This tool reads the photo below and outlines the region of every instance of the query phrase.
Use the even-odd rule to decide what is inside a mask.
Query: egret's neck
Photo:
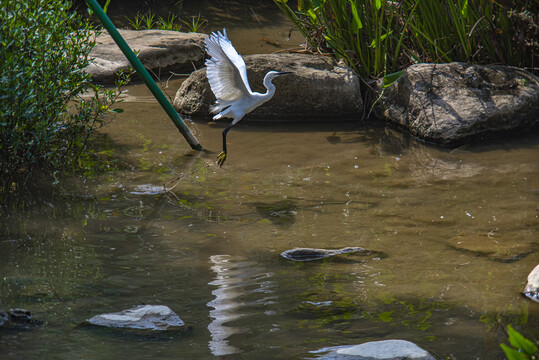
[[[266,97],[271,98],[274,94],[276,90],[275,86],[272,82],[274,76],[270,76],[272,75],[268,73],[264,78],[263,83],[267,90],[266,94],[263,95]]]

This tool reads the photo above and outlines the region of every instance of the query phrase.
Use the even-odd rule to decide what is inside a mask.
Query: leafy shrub
[[[343,59],[360,75],[376,77],[393,72],[418,62],[441,62],[460,61],[480,63],[500,63],[533,69],[537,64],[538,32],[536,7],[528,9],[524,0],[512,2],[512,8],[506,8],[498,2],[489,0],[408,0],[398,1],[372,0],[299,0],[297,12],[287,4],[288,0],[274,0],[307,39],[309,47],[314,51],[331,52]]]
[[[24,184],[37,169],[53,175],[70,165],[75,164],[93,131],[104,123],[106,114],[121,92],[118,87],[106,91],[90,83],[90,75],[81,70],[89,63],[88,55],[95,43],[89,23],[71,10],[71,3],[66,0],[0,0],[0,110],[0,196],[16,183]]]

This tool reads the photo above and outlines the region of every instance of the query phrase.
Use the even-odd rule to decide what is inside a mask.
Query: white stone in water
[[[385,360],[405,359],[414,360],[434,360],[434,358],[425,350],[411,342],[403,340],[384,340],[382,341],[377,341],[369,342],[358,345],[342,348],[335,352],[339,355],[343,355],[350,358],[356,357],[360,359]]]
[[[530,299],[534,301],[539,302],[539,263],[530,273],[527,278],[528,281],[523,293],[526,296]]]
[[[161,330],[167,330],[170,328],[176,328],[183,327],[184,323],[175,312],[166,306],[162,305],[144,305],[125,310],[120,312],[97,315],[88,320],[89,323],[101,326],[140,329]]]

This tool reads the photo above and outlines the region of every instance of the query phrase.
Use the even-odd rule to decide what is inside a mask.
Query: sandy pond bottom
[[[3,220],[0,243],[0,308],[25,307],[44,323],[36,329],[0,331],[0,357],[18,359],[94,359],[117,358],[150,359],[201,359],[221,356],[232,359],[266,359],[315,357],[311,352],[325,347],[394,338],[409,340],[441,356],[462,359],[503,359],[498,343],[506,341],[502,328],[511,322],[528,337],[539,338],[539,306],[520,296],[528,274],[538,262],[538,136],[527,136],[453,149],[427,147],[396,131],[357,123],[241,123],[229,133],[229,157],[223,169],[215,165],[225,122],[211,124],[201,121],[188,124],[207,151],[192,152],[157,104],[148,97],[141,86],[132,86],[123,112],[103,132],[98,148],[104,158],[103,172],[65,181],[68,186],[26,213],[13,213]],[[190,333],[153,336],[81,328],[76,325],[99,313],[119,311],[140,304],[168,305],[193,329]],[[377,252],[371,256],[349,256],[306,263],[294,263],[279,257],[280,252],[296,247],[338,248],[357,245]]]

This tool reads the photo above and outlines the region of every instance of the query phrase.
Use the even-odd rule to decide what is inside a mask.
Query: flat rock
[[[363,104],[360,91],[360,80],[349,67],[341,65],[331,58],[324,56],[301,54],[266,54],[244,56],[250,85],[253,91],[264,93],[263,79],[266,73],[272,70],[293,72],[275,79],[276,92],[273,98],[269,101],[245,116],[245,119],[270,120],[274,121],[285,120],[326,120],[359,119],[363,110]],[[206,68],[194,72],[182,85],[175,95],[174,106],[178,112],[185,115],[211,119],[210,108],[216,101],[206,76]]]
[[[138,58],[147,69],[157,75],[168,75],[168,71],[180,73],[193,71],[197,67],[202,66],[205,54],[204,45],[205,34],[195,33],[184,33],[175,31],[159,30],[118,30],[135,54],[138,50]],[[96,45],[90,53],[91,63],[85,70],[91,74],[94,82],[109,83],[114,82],[116,73],[121,70],[133,69],[130,63],[109,34],[105,30],[96,38]]]
[[[536,302],[539,302],[539,263],[530,273],[527,278],[527,284],[523,292],[524,295],[530,299]]]
[[[418,64],[409,67],[398,81],[386,88],[382,97],[374,106],[374,113],[380,118],[400,126],[421,139],[443,145],[457,145],[471,140],[495,137],[505,134],[509,131],[521,131],[538,126],[539,116],[539,78],[524,70],[507,66],[491,65],[471,65],[455,62],[444,64]],[[381,79],[377,84],[379,91],[382,83]]]
[[[320,358],[326,360],[435,360],[435,358],[425,350],[411,342],[403,340],[383,340],[369,342],[358,345],[346,346],[342,346],[330,348],[331,352]]]
[[[100,326],[115,328],[123,328],[160,331],[169,330],[179,330],[184,327],[184,323],[175,312],[166,306],[160,305],[142,305],[119,312],[97,315],[88,320],[89,324]]]

